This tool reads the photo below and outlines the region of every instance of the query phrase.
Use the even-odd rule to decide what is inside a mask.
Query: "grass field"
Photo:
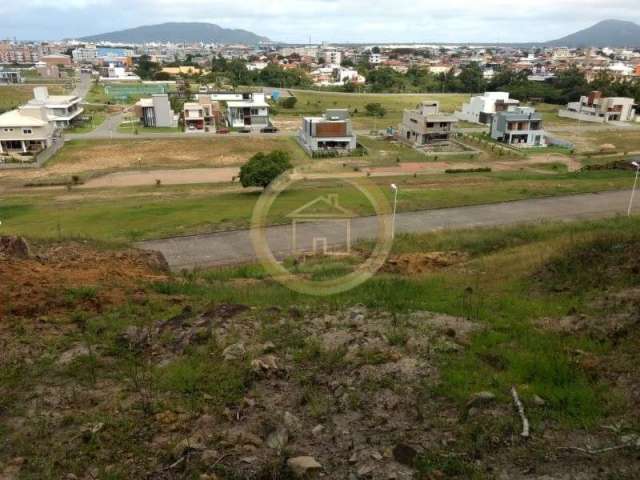
[[[125,121],[118,126],[117,131],[121,133],[177,133],[182,131],[182,129],[178,127],[165,127],[149,128],[145,127],[138,121]]]
[[[359,129],[369,129],[374,128],[383,129],[391,126],[396,127],[400,120],[405,109],[413,108],[423,100],[439,100],[442,111],[451,113],[462,106],[462,104],[471,96],[464,94],[421,94],[399,95],[361,94],[345,94],[326,92],[300,91],[293,91],[298,100],[294,109],[279,109],[281,115],[286,118],[294,116],[307,115],[319,115],[329,108],[348,108],[352,113],[354,128]],[[387,111],[386,115],[382,118],[375,118],[366,115],[365,106],[369,103],[381,103]]]
[[[0,86],[0,112],[2,112],[16,108],[21,105],[25,104],[29,100],[33,98],[33,88],[39,85],[14,85]],[[47,85],[50,94],[55,95],[64,93],[64,89],[63,85]]]
[[[237,187],[215,188],[211,186],[161,186],[130,189],[58,191],[32,190],[29,195],[6,196],[0,210],[3,232],[21,234],[39,238],[78,237],[120,242],[213,231],[223,229],[247,227],[259,192],[253,191],[238,191]],[[533,174],[520,172],[421,176],[417,177],[372,177],[390,201],[391,195],[388,185],[395,182],[400,188],[398,211],[407,211],[478,204],[556,195],[609,190],[630,187],[632,180],[628,172],[606,171],[596,171],[583,173]],[[273,223],[284,222],[286,214],[318,196],[333,193],[339,193],[342,205],[361,215],[372,214],[372,208],[360,194],[336,180],[305,181],[304,188],[294,188],[276,202],[268,220]]]

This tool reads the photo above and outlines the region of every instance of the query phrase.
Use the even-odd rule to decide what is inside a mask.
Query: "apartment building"
[[[610,121],[630,122],[636,119],[636,106],[633,98],[623,97],[603,97],[601,91],[593,91],[587,96],[582,96],[579,101],[569,103],[566,109],[561,109],[558,113],[560,117],[569,118],[581,121],[599,123],[607,123]]]
[[[316,153],[330,153],[345,154],[350,152],[357,147],[357,139],[352,128],[352,123],[347,109],[331,109],[326,111],[322,117],[304,117],[302,120],[302,126],[298,136],[298,140],[301,145],[308,153],[312,155]]]
[[[48,147],[53,143],[56,130],[55,125],[49,121],[46,108],[34,106],[25,106],[0,115],[0,155],[21,155],[30,156],[35,155]]]
[[[464,104],[461,111],[454,114],[459,120],[486,125],[491,125],[494,115],[498,112],[507,111],[510,107],[519,105],[519,101],[514,99],[509,99],[509,92],[486,92],[481,96],[473,96],[468,103]]]
[[[243,100],[227,102],[227,117],[229,124],[232,128],[243,128],[260,129],[270,126],[269,111],[269,104],[266,102],[264,93],[250,93],[248,94],[243,94]]]
[[[94,46],[75,48],[72,52],[73,61],[78,64],[87,63],[93,64],[98,62],[98,49]]]
[[[521,147],[543,147],[547,146],[546,137],[543,127],[542,115],[530,107],[512,107],[507,111],[499,112],[495,114],[492,121],[490,134],[492,139],[510,145]]]
[[[27,103],[27,106],[36,107],[44,107],[49,121],[55,124],[55,126],[65,128],[70,126],[72,122],[82,114],[84,110],[79,103],[83,100],[79,97],[71,95],[49,95],[47,87],[34,87],[34,98]]]
[[[399,139],[416,147],[425,147],[446,146],[450,144],[453,132],[458,119],[452,115],[444,114],[440,112],[439,102],[435,101],[424,101],[416,106],[414,110],[405,110],[403,116],[402,122],[399,126]]]
[[[44,55],[39,58],[39,61],[44,63],[48,65],[52,65],[68,67],[72,66],[72,61],[70,56],[61,54],[52,54],[48,55]]]
[[[149,98],[143,98],[138,101],[135,106],[136,113],[142,125],[149,128],[171,128],[177,126],[176,116],[171,107],[168,94],[154,94]]]

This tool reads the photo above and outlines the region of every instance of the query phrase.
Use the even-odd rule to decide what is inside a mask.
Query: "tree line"
[[[411,66],[405,74],[388,67],[371,68],[366,60],[354,66],[366,79],[366,85],[360,86],[348,83],[343,86],[330,89],[347,92],[388,93],[481,93],[485,91],[508,91],[512,97],[523,101],[536,100],[554,104],[565,104],[570,101],[574,101],[593,90],[601,90],[605,96],[618,96],[631,97],[640,103],[640,82],[636,79],[619,79],[605,71],[599,73],[592,82],[588,82],[582,72],[574,67],[559,73],[553,78],[544,82],[527,80],[531,71],[516,71],[508,67],[496,73],[493,78],[485,79],[481,67],[476,63],[465,64],[457,76],[453,71],[445,73],[433,73],[427,68]],[[228,59],[218,56],[210,60],[211,71],[204,75],[191,77],[191,81],[226,86],[265,86],[285,88],[314,88],[308,73],[301,68],[285,68],[276,64],[271,64],[259,71],[248,70],[246,61],[241,59]],[[144,80],[169,80],[170,76],[161,70],[161,66],[143,55],[137,65],[136,73]]]

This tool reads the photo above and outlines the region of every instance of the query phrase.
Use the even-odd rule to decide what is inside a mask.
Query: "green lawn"
[[[177,133],[182,132],[182,129],[178,127],[159,127],[155,128],[145,127],[138,121],[133,122],[129,121],[125,121],[118,126],[117,131],[121,133]]]
[[[33,98],[33,89],[39,85],[33,84],[31,85],[8,85],[0,86],[0,112],[2,112],[17,108]],[[49,93],[53,95],[65,93],[63,85],[47,85]]]
[[[423,100],[439,100],[442,111],[451,113],[461,108],[462,104],[471,96],[466,94],[421,94],[399,95],[365,94],[345,94],[326,92],[302,91],[293,91],[298,100],[295,108],[291,109],[278,108],[283,117],[306,115],[321,115],[328,108],[348,108],[352,114],[355,129],[383,129],[391,126],[396,127],[400,121],[404,110],[413,108]],[[375,118],[366,115],[365,106],[370,103],[381,103],[387,111],[386,115],[381,118]]]
[[[78,192],[82,199],[58,199],[59,192],[33,190],[31,194],[6,197],[0,208],[3,231],[10,234],[20,234],[41,238],[55,238],[59,235],[113,241],[128,241],[204,232],[248,226],[259,192],[224,192],[211,187],[177,186],[135,188],[136,195],[125,195],[132,192],[126,189]],[[403,211],[460,206],[522,199],[535,197],[609,190],[629,187],[632,181],[628,172],[610,171],[596,171],[584,173],[528,174],[519,172],[421,176],[372,178],[390,200],[391,194],[388,185],[393,182],[399,185],[398,210]],[[320,195],[339,193],[341,204],[361,215],[372,214],[372,208],[362,195],[337,180],[305,182],[304,188],[295,188],[280,197],[271,211],[269,222],[280,223],[288,213]]]

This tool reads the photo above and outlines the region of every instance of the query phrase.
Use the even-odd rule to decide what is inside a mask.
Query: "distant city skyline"
[[[214,23],[226,28],[242,28],[274,40],[293,43],[320,42],[392,43],[453,42],[481,43],[514,42],[535,42],[551,40],[590,26],[604,19],[619,19],[640,23],[637,0],[522,0],[517,3],[505,0],[486,0],[482,2],[463,0],[440,2],[429,0],[404,0],[383,3],[359,0],[274,0],[270,2],[251,0],[240,2],[229,0],[191,0],[187,5],[171,0],[142,0],[133,2],[121,0],[23,0],[18,9],[14,3],[4,2],[0,7],[2,22],[0,33],[3,39],[34,40],[56,40],[74,38],[169,21],[197,21]]]

